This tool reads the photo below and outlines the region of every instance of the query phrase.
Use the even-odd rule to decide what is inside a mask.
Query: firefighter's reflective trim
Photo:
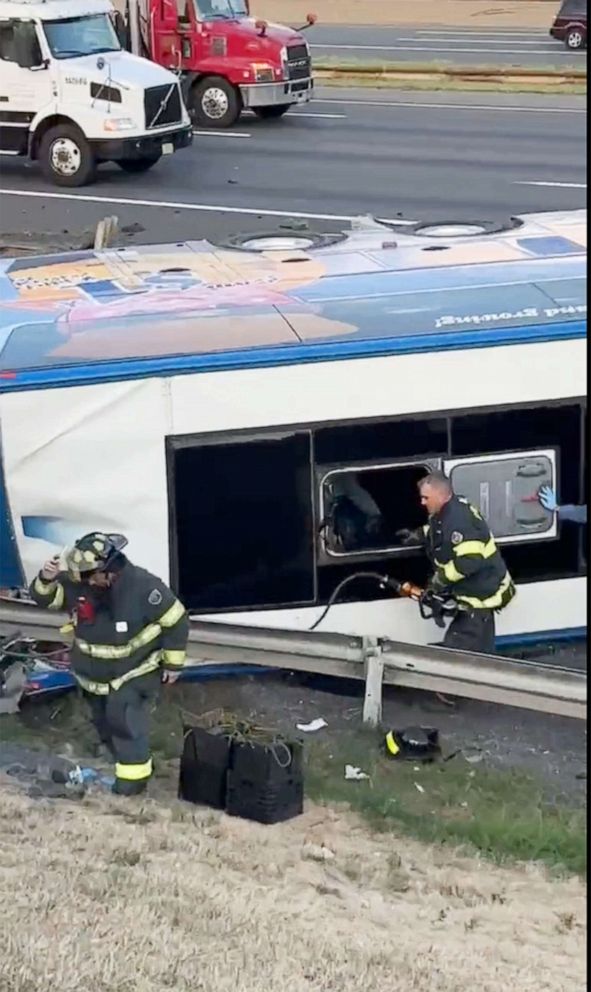
[[[94,695],[107,695],[110,691],[110,687],[108,683],[100,683],[92,681],[77,673],[73,673],[81,688]]]
[[[169,628],[174,626],[185,614],[185,608],[181,602],[177,599],[173,604],[158,620],[158,622],[162,628]]]
[[[91,644],[79,638],[76,643],[82,652],[92,658],[106,660],[121,660],[129,657],[138,649],[147,645],[160,636],[161,628],[158,622],[147,626],[126,644],[120,645]]]
[[[58,584],[55,579],[46,582],[39,576],[37,576],[34,583],[34,590],[44,597],[54,590]]]
[[[395,738],[392,731],[391,731],[386,734],[385,740],[387,749],[391,754],[395,756],[400,752],[400,748],[396,742]]]
[[[460,595],[456,597],[458,601],[466,604],[476,609],[497,609],[505,607],[512,600],[516,593],[515,585],[509,573],[507,572],[496,593],[484,599]]]
[[[111,690],[116,691],[121,688],[124,684],[131,680],[153,672],[160,667],[161,659],[161,652],[157,651],[152,654],[140,665],[121,676],[107,683],[103,683],[92,681],[77,673],[74,673],[76,679],[82,688],[94,695],[107,695]]]
[[[47,609],[60,610],[64,604],[65,598],[65,594],[64,587],[59,583],[56,591],[55,595],[49,604]]]
[[[453,583],[458,582],[466,578],[466,576],[458,570],[453,560],[443,563],[436,560],[433,562],[448,582]]]
[[[51,601],[46,608],[50,609],[59,610],[64,604],[65,595],[63,586],[55,580],[44,582],[38,575],[34,583],[34,588],[37,593],[42,596],[48,596],[53,592],[55,593]]]
[[[54,579],[50,582],[44,582],[40,575],[38,575],[33,586],[34,590],[41,596],[48,596],[55,591],[55,595],[47,607],[48,610],[60,610],[64,604],[64,587]]]
[[[493,556],[497,549],[495,540],[491,537],[488,542],[484,542],[476,540],[468,541],[464,541],[454,546],[453,551],[456,556],[473,555],[477,555],[487,559]]]
[[[115,774],[117,779],[129,781],[140,781],[148,778],[152,775],[153,767],[151,758],[146,762],[138,764],[128,764],[116,763],[115,768]]]
[[[184,667],[186,656],[186,651],[182,650],[164,650],[162,654],[163,658],[163,663],[168,666],[180,669]]]

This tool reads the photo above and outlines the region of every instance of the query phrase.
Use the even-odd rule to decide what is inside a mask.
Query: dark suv
[[[587,0],[563,0],[549,33],[553,37],[564,42],[568,49],[574,51],[586,48],[587,42]]]

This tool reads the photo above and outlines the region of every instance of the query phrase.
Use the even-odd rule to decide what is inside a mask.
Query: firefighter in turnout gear
[[[435,604],[435,597],[452,599],[457,606],[457,611],[446,631],[443,642],[444,647],[490,654],[495,650],[495,613],[506,607],[515,595],[515,586],[488,526],[478,509],[463,497],[454,495],[450,482],[444,474],[432,473],[418,483],[421,503],[429,514],[428,522],[420,532],[401,532],[404,544],[421,543],[435,571],[422,600],[427,607]]]
[[[66,555],[66,570],[60,570],[59,557],[46,563],[30,586],[30,594],[38,605],[45,608],[69,611],[72,616],[74,639],[71,654],[72,671],[90,706],[91,716],[101,742],[110,751],[115,763],[115,793],[131,795],[143,792],[152,773],[152,761],[149,748],[149,713],[161,682],[175,682],[185,662],[189,625],[186,609],[165,584],[147,571],[131,563],[121,552],[128,540],[121,535],[93,532],[82,537]]]

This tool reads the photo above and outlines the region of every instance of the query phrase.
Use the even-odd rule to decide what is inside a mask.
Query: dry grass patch
[[[378,992],[393,986],[420,992],[465,992],[477,975],[479,992],[496,992],[505,986],[524,992],[580,992],[585,978],[585,887],[578,878],[551,880],[538,868],[501,868],[443,847],[427,846],[386,833],[376,835],[356,816],[309,804],[304,816],[283,825],[264,827],[177,802],[131,801],[89,795],[83,802],[36,801],[4,789],[0,811],[0,901],[3,907],[4,948],[0,961],[1,992],[253,992]]]

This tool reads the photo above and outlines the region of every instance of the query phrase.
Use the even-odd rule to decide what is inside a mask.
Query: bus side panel
[[[164,436],[168,413],[165,380],[143,380],[4,395],[1,407],[5,485],[19,551],[27,582],[37,572],[42,562],[86,532],[97,529],[124,533],[128,536],[130,557],[168,581],[168,519]]]

